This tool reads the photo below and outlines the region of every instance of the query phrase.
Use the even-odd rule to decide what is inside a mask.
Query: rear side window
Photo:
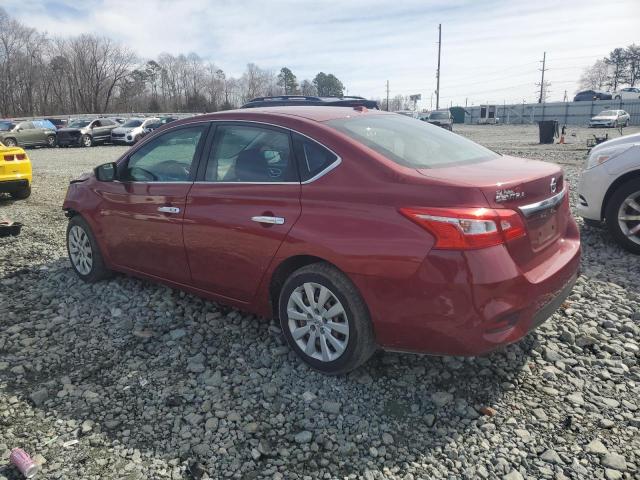
[[[281,131],[260,127],[240,125],[223,125],[216,128],[215,141],[208,160],[204,180],[212,182],[262,183],[275,182],[297,182],[297,176],[291,151],[289,134]]]
[[[412,168],[436,168],[477,162],[498,157],[496,153],[474,142],[436,126],[397,114],[371,114],[333,120],[326,122],[332,127],[389,159],[401,165]]]
[[[298,162],[301,180],[304,182],[316,176],[330,165],[338,160],[338,156],[319,144],[299,134],[294,134],[293,137],[294,148]]]

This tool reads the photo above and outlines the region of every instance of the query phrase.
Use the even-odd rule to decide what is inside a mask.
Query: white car
[[[617,128],[622,126],[627,127],[630,120],[630,116],[625,110],[604,110],[592,118],[589,123],[589,127],[612,127]]]
[[[155,118],[130,118],[125,123],[111,131],[111,142],[115,144],[123,144],[132,145],[137,142],[153,129],[158,128],[161,124],[161,119],[153,117]]]
[[[585,219],[585,223],[589,224],[604,221],[616,241],[624,248],[634,253],[640,254],[640,133],[609,140],[594,147],[588,157],[586,168],[582,174],[578,191],[578,214]]]
[[[622,99],[624,100],[629,99],[640,99],[640,88],[636,87],[627,87],[613,93],[613,99]]]

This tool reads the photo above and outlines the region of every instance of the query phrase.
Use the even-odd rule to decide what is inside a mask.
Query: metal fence
[[[510,104],[496,105],[497,115],[500,123],[511,124],[530,124],[544,120],[556,120],[562,124],[583,126],[587,125],[590,119],[601,111],[610,109],[617,110],[624,110],[630,114],[630,125],[640,125],[640,100],[599,100],[590,102],[561,102],[526,104]],[[476,124],[480,118],[480,106],[465,107],[465,124]]]

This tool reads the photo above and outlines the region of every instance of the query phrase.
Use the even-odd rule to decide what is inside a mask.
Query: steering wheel
[[[129,175],[132,179],[140,181],[141,180],[154,181],[158,181],[158,176],[151,172],[147,170],[140,167],[132,167],[129,171]]]

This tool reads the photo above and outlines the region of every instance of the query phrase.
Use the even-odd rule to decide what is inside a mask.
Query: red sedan
[[[279,318],[284,333],[292,348],[312,367],[330,374],[344,373],[364,363],[377,348],[450,355],[478,355],[517,341],[549,317],[569,294],[578,272],[580,249],[579,232],[569,210],[568,195],[561,168],[552,164],[500,155],[446,130],[400,115],[358,108],[302,106],[240,110],[188,118],[158,129],[115,162],[99,166],[93,173],[71,183],[63,207],[70,219],[67,232],[68,253],[73,267],[81,279],[92,283],[118,271],[164,283],[262,316]]]

